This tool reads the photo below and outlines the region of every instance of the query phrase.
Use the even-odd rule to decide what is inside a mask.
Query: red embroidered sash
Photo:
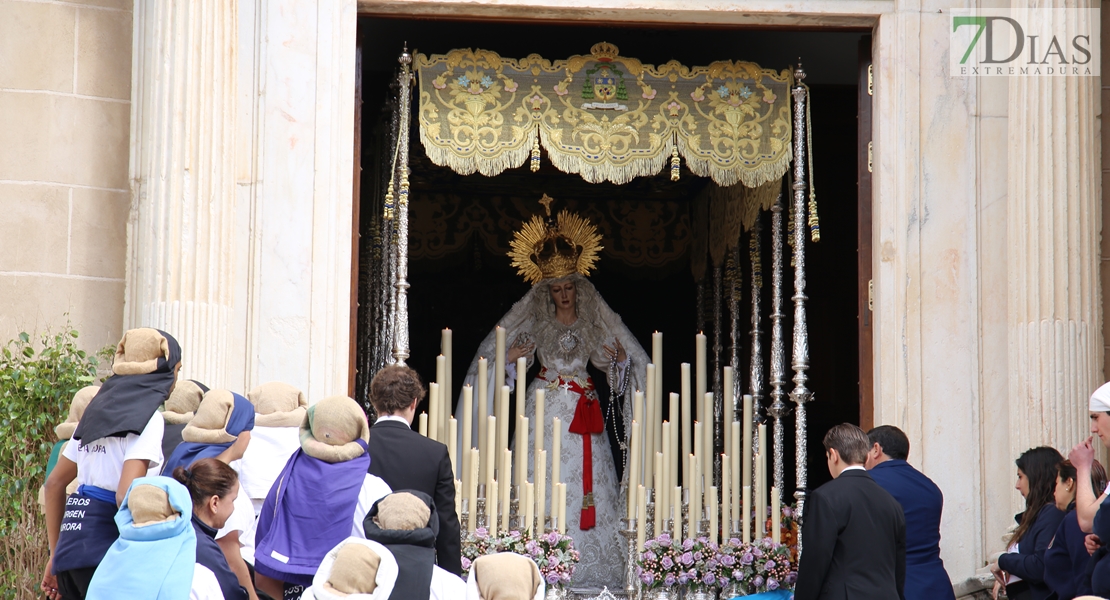
[[[604,432],[604,418],[591,381],[587,377],[585,389],[576,381],[559,377],[556,381],[557,385],[578,397],[574,416],[568,428],[568,432],[582,435],[583,459],[583,479],[582,483],[583,499],[579,526],[581,530],[587,530],[596,526],[596,512],[593,496],[592,450],[591,435]],[[546,368],[540,372],[540,377],[548,381]]]

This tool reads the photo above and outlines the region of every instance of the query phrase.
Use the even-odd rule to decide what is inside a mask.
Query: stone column
[[[1011,77],[1009,83],[1009,134],[1007,208],[1007,262],[1009,362],[1010,452],[1012,457],[1031,447],[1048,444],[1064,451],[1087,436],[1087,397],[1102,380],[1101,304],[1099,270],[1101,215],[1100,77]],[[1020,3],[1029,7],[1048,8],[1065,3],[1041,2]],[[1090,6],[1087,0],[1068,6]]]
[[[225,385],[228,356],[229,321],[233,300],[234,260],[235,177],[234,148],[237,60],[237,3],[220,0],[136,0],[134,8],[133,97],[131,115],[130,181],[132,202],[129,220],[125,327],[149,326],[163,329],[176,337],[182,346],[182,375],[214,387]]]

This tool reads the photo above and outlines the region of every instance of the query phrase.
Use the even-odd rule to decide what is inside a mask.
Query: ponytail
[[[197,461],[188,467],[178,466],[173,472],[172,477],[188,489],[194,505],[201,505],[209,498],[213,496],[223,498],[233,491],[238,484],[238,477],[235,471],[231,467],[215,458],[205,458]]]

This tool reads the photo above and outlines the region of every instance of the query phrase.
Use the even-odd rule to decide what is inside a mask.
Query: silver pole
[[[751,283],[751,321],[752,325],[751,334],[750,381],[750,391],[756,410],[761,405],[763,394],[763,364],[761,350],[762,337],[761,320],[762,261],[761,256],[761,220],[757,218],[751,231],[749,241],[749,251],[752,270]]]
[[[812,393],[806,386],[807,377],[806,372],[809,366],[808,339],[805,305],[806,300],[805,289],[806,196],[805,167],[805,121],[808,90],[803,84],[805,75],[800,63],[794,74],[795,86],[791,89],[794,100],[794,180],[793,184],[794,200],[794,294],[792,298],[794,305],[793,356],[792,365],[795,387],[789,396],[796,406],[796,488],[797,514],[802,518],[806,496],[807,476],[807,428],[805,404],[812,400]],[[799,534],[798,549],[800,555],[802,548],[802,540]]]
[[[400,116],[398,143],[398,158],[400,178],[400,187],[396,210],[397,252],[396,279],[395,283],[396,295],[395,327],[393,356],[395,365],[404,366],[409,354],[409,338],[407,304],[407,291],[409,287],[407,280],[409,175],[408,158],[411,94],[410,90],[412,57],[405,47],[399,59],[401,66],[399,78]]]
[[[786,394],[784,390],[785,364],[783,314],[783,211],[782,194],[780,193],[772,207],[772,308],[771,317],[772,327],[770,379],[772,403],[767,412],[774,419],[773,428],[773,451],[774,485],[781,495],[783,481],[783,445],[784,435],[782,417],[786,412],[786,405],[783,399]]]

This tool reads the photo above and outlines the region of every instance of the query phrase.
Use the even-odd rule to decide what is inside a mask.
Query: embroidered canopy
[[[712,178],[718,185],[756,187],[784,176],[791,158],[791,72],[768,70],[747,62],[719,61],[703,67],[686,67],[675,61],[658,66],[646,65],[635,59],[621,56],[614,44],[598,43],[589,54],[552,61],[534,54],[522,59],[506,59],[491,51],[459,49],[444,55],[417,55],[420,137],[430,159],[463,175],[479,172],[490,177],[531,160],[532,170],[538,170],[541,144],[555,167],[565,172],[577,173],[590,182],[626,183],[638,176],[656,175],[671,158],[672,178],[677,178],[680,154],[694,174]]]

